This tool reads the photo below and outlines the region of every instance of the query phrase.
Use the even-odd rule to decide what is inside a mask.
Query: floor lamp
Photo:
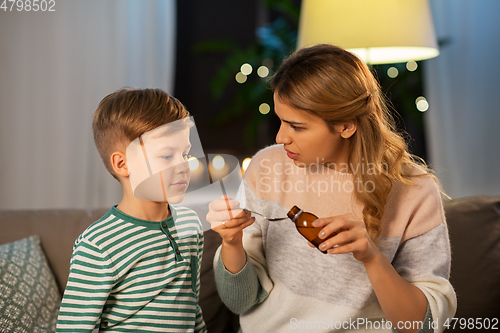
[[[322,43],[333,44],[344,48],[356,54],[367,63],[372,64],[397,63],[412,60],[421,60],[436,57],[439,53],[431,15],[428,0],[350,0],[346,1],[336,0],[302,0],[298,39],[298,48],[310,46]]]

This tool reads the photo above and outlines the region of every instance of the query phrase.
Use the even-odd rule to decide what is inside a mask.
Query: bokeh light
[[[213,158],[212,162],[212,166],[217,170],[220,170],[224,168],[225,164],[225,161],[223,157],[219,155],[217,155]]]
[[[247,76],[241,72],[238,72],[235,77],[236,81],[241,84],[246,82],[247,78]]]
[[[396,78],[398,76],[399,72],[397,68],[395,67],[390,67],[387,71],[387,75],[391,78]]]
[[[268,114],[270,112],[270,108],[269,104],[265,103],[263,103],[259,106],[259,110],[261,114]]]
[[[257,70],[257,73],[259,77],[264,78],[268,76],[269,74],[269,70],[266,66],[262,65],[264,66],[260,66]]]
[[[412,72],[416,70],[418,68],[418,64],[414,61],[412,60],[413,61],[408,61],[406,65],[406,68],[409,70],[407,71],[412,71]]]
[[[246,63],[242,65],[240,69],[241,73],[243,73],[245,75],[250,75],[253,69],[251,65],[247,63]]]
[[[195,171],[200,167],[200,163],[198,159],[195,157],[190,157],[188,160],[188,164],[191,171]]]
[[[425,97],[421,96],[417,98],[415,102],[416,104],[417,109],[421,112],[424,112],[428,110],[429,106],[429,104]]]
[[[242,167],[245,172],[248,167],[251,161],[251,158],[248,157],[246,158],[242,161]]]

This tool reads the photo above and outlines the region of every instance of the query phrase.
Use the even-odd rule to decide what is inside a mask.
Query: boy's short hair
[[[125,152],[127,145],[142,134],[158,127],[174,121],[189,117],[190,115],[181,102],[161,89],[140,89],[122,88],[110,94],[101,100],[95,112],[92,125],[94,140],[98,151],[108,171],[116,178],[110,159],[111,154],[116,151],[121,151]]]

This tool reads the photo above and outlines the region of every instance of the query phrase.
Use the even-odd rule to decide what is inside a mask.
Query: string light
[[[429,104],[425,97],[421,96],[417,98],[415,102],[416,104],[417,109],[421,112],[424,112],[428,110],[429,106]]]
[[[399,72],[397,68],[395,67],[390,67],[387,71],[387,75],[391,78],[396,78],[398,76]]]
[[[243,73],[245,75],[250,75],[253,69],[251,65],[247,63],[246,63],[242,65],[240,69],[241,73]]]
[[[247,78],[247,76],[241,72],[238,72],[235,77],[235,79],[238,83],[242,84],[246,82]]]
[[[261,114],[268,114],[270,112],[270,108],[269,104],[265,103],[263,103],[259,106],[259,110]]]
[[[263,65],[257,69],[257,73],[259,77],[264,78],[268,76],[269,74],[269,68]]]
[[[414,71],[418,68],[418,64],[415,61],[411,60],[413,61],[408,61],[406,65],[407,70],[412,72]]]

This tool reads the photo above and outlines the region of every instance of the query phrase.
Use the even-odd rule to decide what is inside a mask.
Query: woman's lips
[[[297,159],[299,155],[299,154],[294,153],[286,149],[284,150],[287,152],[287,156],[291,159]]]

